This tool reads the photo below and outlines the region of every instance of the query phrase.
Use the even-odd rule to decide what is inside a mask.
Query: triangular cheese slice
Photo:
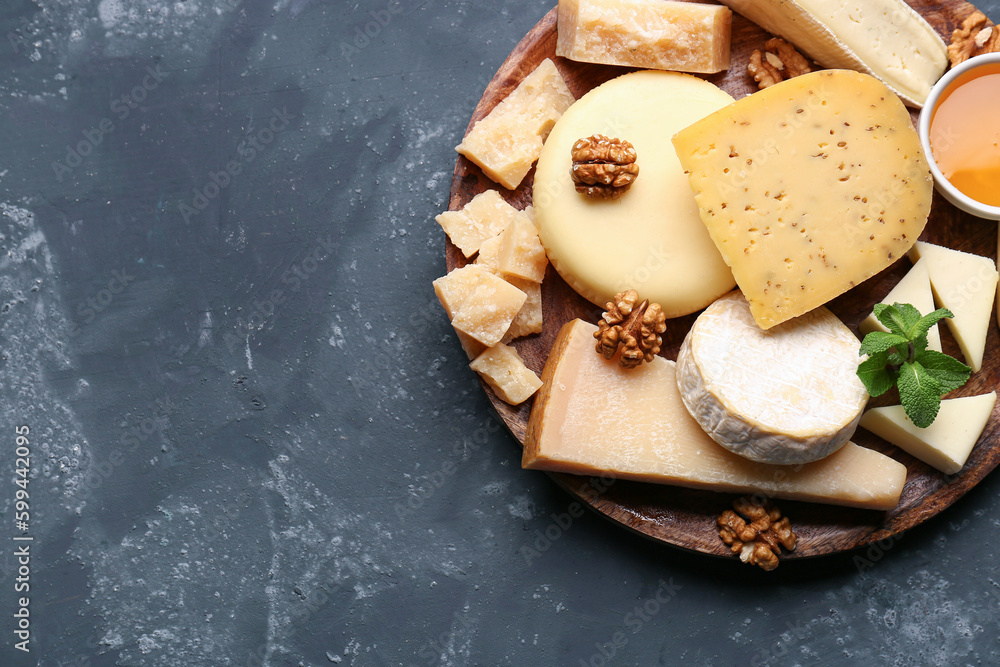
[[[930,284],[926,261],[921,259],[916,262],[911,269],[887,295],[881,302],[885,304],[902,303],[907,303],[912,305],[925,315],[935,310],[934,301]],[[859,326],[861,332],[866,334],[872,331],[888,331],[872,313]],[[942,351],[939,329],[936,323],[928,332],[928,348],[937,351]]]
[[[905,414],[901,405],[869,409],[862,417],[860,426],[904,450],[915,457],[947,474],[957,473],[962,468],[991,416],[997,395],[995,391],[988,394],[942,400],[938,416],[929,427],[923,429],[914,425]]]
[[[926,259],[929,277],[936,303],[941,307],[949,309],[955,316],[944,320],[958,343],[967,364],[976,372],[981,369],[988,327],[993,307],[998,277],[995,263],[991,258],[963,252],[924,242],[917,242],[910,251],[911,260]]]

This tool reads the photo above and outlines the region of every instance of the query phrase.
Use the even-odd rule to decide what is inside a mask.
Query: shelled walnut
[[[607,359],[611,359],[621,346],[622,351],[618,361],[621,366],[628,369],[636,367],[644,361],[650,362],[659,351],[662,344],[661,334],[666,330],[665,315],[659,305],[645,300],[639,301],[638,293],[632,288],[615,295],[614,299],[606,304],[606,311],[598,323],[599,329],[593,334],[597,342],[596,350]]]
[[[975,11],[963,21],[962,25],[952,33],[951,43],[948,47],[949,58],[952,68],[974,56],[1000,51],[1000,30],[981,11]]]
[[[789,43],[779,38],[771,38],[765,44],[764,53],[757,49],[751,54],[748,70],[758,84],[759,88],[763,89],[780,82],[812,71],[808,61]]]
[[[782,546],[788,551],[794,551],[798,536],[791,530],[789,518],[781,516],[780,510],[767,502],[762,503],[747,497],[741,497],[733,502],[734,510],[725,510],[717,520],[720,537],[730,548],[733,553],[738,553],[741,561],[758,566],[767,571],[775,569],[778,565],[778,557]]]
[[[598,197],[616,199],[626,192],[638,176],[639,170],[636,151],[630,142],[616,138],[610,139],[603,135],[599,134],[577,140],[571,150],[572,161],[571,176],[577,191],[590,197]]]

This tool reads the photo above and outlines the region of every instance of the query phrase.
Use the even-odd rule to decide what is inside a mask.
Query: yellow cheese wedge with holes
[[[906,467],[887,456],[849,442],[825,459],[795,466],[756,463],[726,450],[711,439],[687,412],[677,386],[674,363],[659,356],[632,370],[621,369],[616,360],[606,360],[596,352],[593,334],[598,327],[577,319],[563,326],[543,370],[543,385],[533,404],[526,433],[522,464],[525,468],[591,475],[611,475],[617,478],[735,493],[762,493],[773,497],[883,510],[896,506],[906,477]]]
[[[795,77],[744,98],[675,134],[678,159],[687,171],[705,225],[749,302],[757,325],[765,329],[802,314],[833,299],[898,260],[916,241],[928,219],[933,189],[929,168],[907,110],[896,96],[874,77],[846,70],[827,70]]]

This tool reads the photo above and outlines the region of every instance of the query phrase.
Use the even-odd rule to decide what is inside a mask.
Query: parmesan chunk
[[[715,73],[729,68],[732,12],[726,7],[719,5],[663,0],[560,0],[558,4],[558,36],[556,54],[576,61],[698,73]]]
[[[510,190],[517,188],[539,155],[544,141],[556,121],[575,100],[551,59],[545,59],[533,72],[523,79],[519,85],[484,118],[477,122],[456,149],[460,153],[482,168],[487,176]]]
[[[542,386],[541,380],[524,364],[522,359],[513,348],[503,344],[499,344],[489,348],[477,357],[470,365],[490,386],[503,401],[516,406],[525,401]]]

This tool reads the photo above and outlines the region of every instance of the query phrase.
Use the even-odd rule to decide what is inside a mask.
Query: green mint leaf
[[[897,383],[903,408],[910,420],[919,428],[926,428],[934,421],[940,408],[941,384],[918,362],[903,364],[900,368]]]
[[[877,304],[874,308],[874,312],[877,319],[892,332],[905,337],[909,340],[913,338],[909,333],[912,328],[921,318],[919,311],[910,304],[902,304],[897,302],[891,305]]]
[[[932,350],[924,350],[916,355],[915,360],[925,369],[927,373],[938,382],[941,388],[941,393],[945,394],[964,385],[971,375],[971,368],[951,356]]]
[[[878,331],[872,331],[865,336],[860,347],[859,354],[863,354],[871,356],[889,350],[894,347],[900,350],[904,350],[908,349],[909,338],[897,334]]]
[[[942,319],[947,318],[954,318],[954,314],[946,308],[942,308],[920,318],[906,334],[910,340],[916,341],[920,337],[926,338],[929,329]]]
[[[874,306],[873,313],[878,321],[892,333],[899,335],[904,336],[906,328],[905,323],[901,315],[893,305],[879,303]]]
[[[870,396],[875,397],[882,395],[896,383],[897,374],[886,367],[888,355],[885,351],[873,355],[859,364],[857,373]]]

